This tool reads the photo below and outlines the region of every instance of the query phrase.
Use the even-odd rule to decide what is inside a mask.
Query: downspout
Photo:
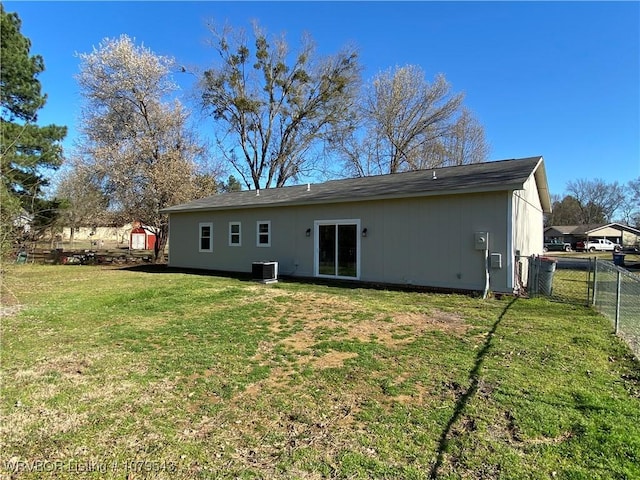
[[[513,293],[515,290],[516,278],[515,265],[517,264],[516,253],[513,246],[517,244],[514,231],[516,233],[518,228],[514,229],[514,224],[517,224],[517,220],[514,216],[514,211],[517,212],[517,208],[514,209],[515,195],[515,191],[511,191],[508,198],[507,211],[507,233],[506,244],[507,278],[507,289],[510,289]]]
[[[475,249],[483,252],[484,258],[485,282],[483,293],[483,299],[486,299],[488,295],[490,285],[489,258],[489,249],[490,235],[488,231],[481,231],[474,234],[475,239],[475,243],[474,247]]]
[[[483,296],[483,300],[487,298],[488,296],[489,289],[490,285],[490,281],[489,260],[489,250],[488,248],[484,250],[485,260],[485,286]]]

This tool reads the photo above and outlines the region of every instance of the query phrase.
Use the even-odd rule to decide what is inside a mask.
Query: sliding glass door
[[[316,275],[346,278],[359,278],[359,220],[340,220],[338,221],[319,221],[315,222],[316,237],[315,253]]]

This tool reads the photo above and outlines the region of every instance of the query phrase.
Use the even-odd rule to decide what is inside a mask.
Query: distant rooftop
[[[546,176],[542,156],[504,160],[391,174],[336,180],[313,184],[306,184],[276,188],[223,193],[163,209],[163,213],[206,211],[213,210],[334,203],[369,200],[415,197],[463,193],[515,190],[521,189],[528,178],[535,172],[544,212],[550,211],[550,202]]]
[[[550,230],[554,230],[564,235],[587,235],[595,231],[608,227],[620,229],[636,234],[640,234],[640,230],[630,226],[616,222],[612,222],[610,223],[589,224],[581,225],[559,225],[549,226],[545,228],[545,232]]]

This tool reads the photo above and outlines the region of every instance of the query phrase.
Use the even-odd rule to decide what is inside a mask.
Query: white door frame
[[[314,221],[314,276],[322,278],[328,278],[352,280],[359,280],[361,272],[361,248],[360,219],[339,219],[337,220],[318,220]],[[326,225],[356,225],[356,277],[346,276],[319,274],[319,227]],[[338,237],[336,234],[336,267],[337,269],[338,251]]]

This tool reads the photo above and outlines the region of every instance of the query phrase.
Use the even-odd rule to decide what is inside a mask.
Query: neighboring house
[[[122,243],[129,243],[130,232],[132,231],[133,225],[131,223],[121,226],[103,226],[81,227],[63,227],[62,232],[62,241],[82,241],[86,240],[97,241],[108,241]]]
[[[225,193],[164,209],[169,215],[169,266],[235,272],[251,272],[254,262],[277,261],[280,275],[352,280],[386,284],[413,285],[462,291],[483,291],[489,276],[491,291],[511,293],[518,290],[521,266],[518,257],[543,253],[543,215],[550,212],[550,201],[543,157],[527,158],[333,181],[272,189]]]
[[[34,218],[34,216],[21,207],[17,214],[13,220],[13,225],[16,229],[21,230],[22,235],[26,235],[31,232],[31,228]]]
[[[557,240],[571,244],[574,249],[577,242],[587,240],[591,238],[599,238],[606,239],[624,246],[640,246],[640,230],[626,225],[613,222],[615,223],[587,225],[551,226],[545,228],[544,233],[545,241]]]

